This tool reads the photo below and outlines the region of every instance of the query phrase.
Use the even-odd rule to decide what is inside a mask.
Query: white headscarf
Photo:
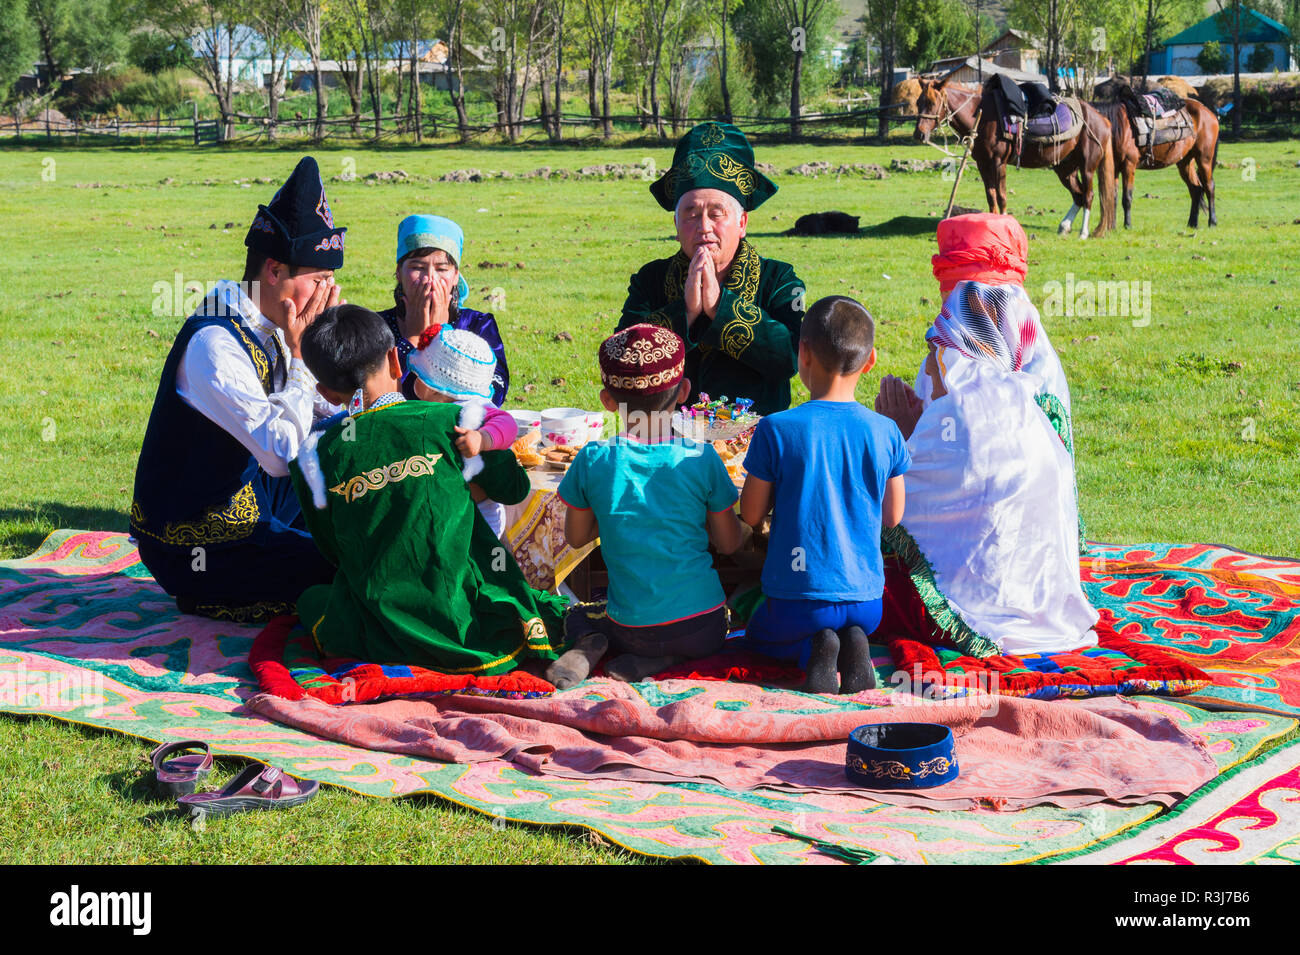
[[[927,405],[908,443],[913,462],[906,478],[906,504],[902,526],[887,535],[907,564],[932,617],[965,651],[974,655],[1056,652],[1097,644],[1092,628],[1099,618],[1080,588],[1077,521],[1072,458],[1035,398],[1038,392],[1052,387],[1069,409],[1062,370],[1043,333],[1037,315],[1019,287],[962,282],[952,291],[927,338],[933,342],[947,395],[931,400],[928,375],[922,369],[917,388]]]
[[[1006,371],[1017,371],[1035,379],[1035,398],[1052,422],[1073,457],[1072,410],[1069,388],[1062,365],[1034,306],[1021,286],[1013,284],[992,285],[971,281],[957,283],[945,301],[942,311],[926,334],[926,339],[940,346],[953,348],[967,356],[989,361]],[[915,390],[923,400],[929,400],[930,382],[923,359]]]

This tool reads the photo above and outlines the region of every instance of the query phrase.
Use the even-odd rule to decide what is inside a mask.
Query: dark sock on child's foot
[[[550,665],[546,672],[546,679],[559,690],[565,690],[585,680],[607,651],[609,640],[601,633],[590,633],[579,638],[573,647]]]
[[[610,678],[629,683],[641,681],[681,662],[685,658],[672,656],[643,657],[628,653],[614,658],[606,667],[605,672]]]
[[[811,693],[830,694],[836,693],[839,687],[837,668],[840,649],[839,639],[835,632],[829,629],[823,629],[813,636],[811,642],[811,655],[806,669],[804,690]]]
[[[851,626],[839,632],[840,648],[838,667],[840,672],[840,694],[854,694],[877,687],[877,675],[871,657],[869,638],[861,627]]]

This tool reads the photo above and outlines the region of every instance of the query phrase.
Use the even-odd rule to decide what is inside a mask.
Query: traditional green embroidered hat
[[[777,186],[755,168],[753,151],[744,133],[734,125],[716,122],[705,122],[691,129],[677,144],[671,168],[650,187],[651,193],[665,210],[674,211],[682,195],[693,189],[706,188],[718,189],[735,197],[746,211],[753,211],[778,190]]]

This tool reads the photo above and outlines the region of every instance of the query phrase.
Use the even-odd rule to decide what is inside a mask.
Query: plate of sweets
[[[726,441],[719,439],[712,442],[713,447],[723,462],[732,481],[738,488],[742,487],[747,473],[744,466],[746,456],[753,433],[750,431]]]
[[[726,396],[714,400],[706,393],[700,393],[697,402],[691,406],[684,406],[673,418],[673,427],[681,434],[694,440],[712,442],[725,442],[740,438],[756,426],[761,416],[752,412],[753,400],[746,398],[738,398],[733,402]]]

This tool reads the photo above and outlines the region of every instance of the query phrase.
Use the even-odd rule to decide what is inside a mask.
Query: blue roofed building
[[[1161,49],[1152,51],[1149,72],[1154,75],[1201,76],[1203,72],[1196,60],[1206,43],[1217,42],[1226,56],[1230,73],[1233,55],[1233,31],[1229,13],[1216,13],[1164,41]],[[1253,9],[1243,9],[1240,36],[1241,45],[1240,66],[1242,72],[1248,72],[1247,63],[1256,49],[1262,46],[1272,53],[1271,64],[1263,71],[1288,71],[1296,68],[1290,52],[1291,35],[1286,26]]]

